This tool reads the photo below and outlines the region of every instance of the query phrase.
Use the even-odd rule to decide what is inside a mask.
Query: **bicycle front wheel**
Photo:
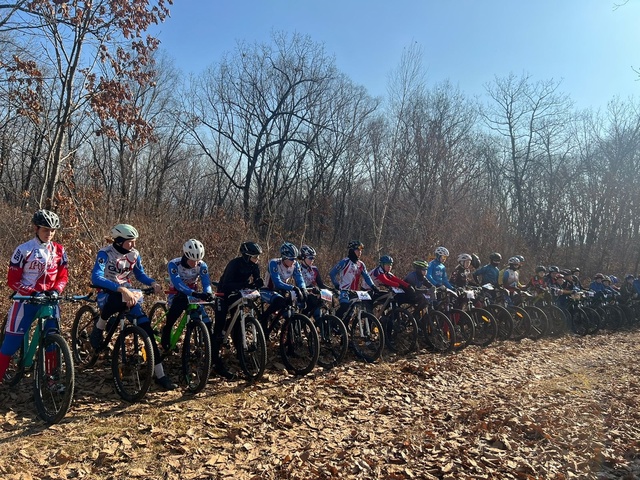
[[[46,422],[50,424],[58,423],[67,413],[70,407],[74,393],[75,379],[74,365],[70,348],[62,336],[56,333],[50,333],[46,337],[41,347],[38,351],[34,375],[34,397],[36,408],[40,417]]]
[[[424,337],[429,347],[440,353],[447,353],[453,350],[456,340],[454,326],[451,321],[444,313],[435,310],[425,314],[420,321],[423,326]]]
[[[186,327],[184,337],[182,349],[182,376],[185,380],[188,391],[195,394],[203,390],[208,382],[209,376],[211,369],[212,355],[209,331],[204,323],[199,319],[194,320],[190,320]]]
[[[92,305],[87,304],[80,307],[76,313],[72,327],[71,336],[71,346],[73,359],[76,365],[82,368],[89,368],[96,364],[98,356],[91,345],[89,337],[92,330],[99,315],[98,310]]]
[[[308,373],[316,366],[319,355],[319,340],[317,331],[313,322],[307,316],[300,314],[294,314],[283,322],[280,334],[280,353],[287,369],[298,375],[304,375]]]
[[[348,350],[348,333],[343,321],[334,315],[326,314],[316,321],[320,343],[320,352],[317,364],[326,369],[330,369],[340,364],[344,359]]]
[[[549,322],[548,318],[543,310],[538,307],[532,306],[525,306],[523,307],[529,315],[530,319],[530,325],[529,338],[536,340],[541,338],[547,334],[549,330]]]
[[[515,306],[509,306],[508,309],[511,315],[513,322],[513,329],[511,335],[511,339],[518,341],[523,339],[528,336],[531,326],[531,321],[529,315],[523,308]]]
[[[239,321],[235,328],[236,334],[234,337],[240,367],[247,378],[251,382],[255,381],[261,378],[265,371],[267,360],[267,351],[265,335],[260,323],[255,317],[249,316],[245,316],[244,321],[244,338],[242,338],[243,332]]]
[[[498,324],[498,335],[497,339],[502,340],[508,340],[510,337],[513,330],[513,320],[510,312],[504,307],[500,305],[494,304],[490,304],[484,307],[488,311],[493,315],[496,320]]]
[[[362,311],[358,314],[354,314],[349,324],[350,342],[357,356],[370,363],[374,362],[381,357],[385,344],[385,338],[383,328],[378,318],[368,312]]]
[[[416,321],[412,314],[406,308],[398,307],[391,310],[391,317],[389,327],[385,332],[386,343],[392,351],[400,355],[407,355],[413,352],[417,349],[418,339],[418,326]]]
[[[116,390],[123,400],[130,402],[137,402],[145,396],[151,385],[154,367],[154,358],[151,341],[146,332],[136,325],[129,325],[124,328],[117,338],[112,358],[112,371]]]
[[[473,342],[475,334],[475,328],[473,320],[465,311],[458,309],[451,309],[446,314],[454,326],[456,338],[454,346],[455,350],[461,350],[463,349]]]
[[[498,326],[497,322],[491,313],[486,310],[478,308],[471,308],[468,313],[474,321],[475,331],[473,342],[474,345],[485,347],[489,345],[494,341],[495,341],[498,335]]]

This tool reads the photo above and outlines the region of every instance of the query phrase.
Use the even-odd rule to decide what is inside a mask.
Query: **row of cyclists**
[[[260,314],[260,321],[265,327],[270,317],[286,307],[292,292],[304,307],[304,314],[317,317],[321,301],[318,292],[327,287],[315,263],[316,251],[306,244],[299,249],[289,241],[281,244],[279,257],[269,260],[266,275],[262,276],[258,260],[264,252],[259,244],[250,241],[240,244],[239,255],[227,264],[217,284],[211,281],[206,261],[204,244],[195,239],[189,239],[183,246],[182,254],[168,262],[169,287],[167,301],[169,307],[158,347],[150,321],[142,306],[142,296],[132,285],[133,279],[159,293],[164,291],[160,284],[145,272],[140,252],[135,248],[139,233],[132,225],[118,224],[111,229],[112,243],[99,250],[91,274],[92,285],[98,289],[97,304],[100,314],[90,335],[90,343],[95,349],[101,344],[108,319],[115,314],[126,311],[148,335],[152,345],[155,360],[154,371],[155,382],[167,391],[178,387],[165,373],[160,348],[165,352],[169,349],[169,336],[173,325],[188,306],[190,297],[209,302],[217,297],[214,323],[201,306],[201,314],[211,333],[212,358],[214,370],[223,377],[228,375],[220,351],[229,308],[239,297],[241,289],[257,289],[266,307]],[[465,253],[458,255],[457,264],[449,278],[445,265],[450,252],[442,245],[434,250],[435,257],[432,261],[415,260],[412,271],[402,279],[392,273],[394,259],[388,255],[380,257],[378,265],[369,272],[361,258],[364,247],[362,242],[354,240],[348,244],[346,257],[337,262],[329,273],[331,285],[339,294],[338,318],[343,316],[355,291],[365,289],[378,296],[381,287],[396,289],[399,304],[409,304],[422,308],[427,301],[423,291],[430,288],[455,288],[489,283],[513,291],[524,287],[534,291],[553,291],[560,305],[565,297],[581,287],[578,269],[560,271],[557,267],[538,267],[527,285],[520,284],[519,271],[524,263],[523,256],[510,257],[506,267],[501,269],[502,257],[499,253],[491,253],[488,264],[481,266],[478,255]],[[7,285],[18,295],[57,297],[62,293],[68,283],[68,260],[64,247],[52,240],[60,226],[60,218],[49,210],[38,210],[32,217],[34,237],[16,248],[10,261]],[[0,352],[0,379],[4,377],[12,357],[19,348],[35,317],[38,306],[15,300],[10,308]],[[637,297],[640,281],[629,275],[618,289],[608,277],[598,273],[589,288],[597,292],[609,290],[616,295]]]

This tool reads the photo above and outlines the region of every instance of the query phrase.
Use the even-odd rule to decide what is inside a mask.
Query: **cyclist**
[[[634,286],[634,282],[635,278],[633,274],[627,274],[625,277],[625,283],[620,287],[621,299],[625,302],[627,302],[634,298],[638,298],[638,294]]]
[[[435,249],[435,259],[429,262],[426,276],[431,284],[436,287],[446,287],[450,289],[454,288],[449,281],[447,277],[445,263],[449,255],[449,251],[443,246],[440,246]]]
[[[604,292],[606,289],[604,284],[603,283],[604,275],[601,273],[596,273],[593,278],[594,278],[589,287],[589,289],[597,293],[600,292]]]
[[[42,209],[35,212],[32,218],[34,233],[34,238],[16,248],[10,260],[7,279],[7,286],[19,295],[31,295],[35,296],[44,295],[55,298],[63,291],[68,281],[68,265],[66,252],[63,246],[52,241],[57,229],[61,228],[58,215],[51,211]],[[8,315],[4,340],[0,348],[0,381],[3,379],[12,357],[18,350],[22,344],[24,336],[30,327],[40,306],[16,301],[11,305]],[[47,322],[44,329],[55,327],[55,323],[51,324]]]
[[[137,319],[137,325],[147,333],[152,344],[155,363],[154,369],[155,381],[159,386],[166,390],[172,390],[178,387],[164,372],[162,360],[149,319],[142,307],[142,296],[132,291],[131,274],[142,284],[153,287],[156,293],[160,293],[163,289],[155,280],[147,275],[142,264],[140,253],[135,248],[136,241],[139,236],[137,230],[129,224],[117,224],[111,230],[112,243],[98,251],[91,277],[92,284],[99,288],[97,303],[100,310],[100,315],[90,335],[90,342],[93,348],[98,348],[102,342],[107,321],[113,315],[129,310],[129,314]]]
[[[222,296],[218,298],[212,340],[212,358],[215,372],[226,378],[233,378],[220,356],[220,349],[223,339],[223,332],[226,325],[228,309],[240,296],[238,292],[243,289],[250,288],[260,289],[265,285],[261,276],[258,262],[262,251],[260,245],[252,241],[242,242],[239,248],[240,256],[233,259],[227,264],[218,283],[217,290]]]
[[[412,304],[416,303],[415,294],[415,288],[404,280],[399,278],[391,272],[394,261],[392,257],[388,255],[380,257],[378,266],[369,272],[369,274],[376,286],[380,287],[381,285],[390,288],[400,288],[405,292],[396,294],[395,298],[399,304],[407,303]]]
[[[362,279],[377,295],[381,292],[369,275],[364,262],[360,260],[364,246],[359,240],[351,240],[348,245],[348,255],[337,263],[330,271],[330,276],[333,286],[340,291],[339,298],[340,305],[335,315],[341,319],[348,309],[350,297],[349,290],[359,290]]]
[[[188,306],[190,297],[205,301],[210,301],[214,299],[207,265],[203,260],[205,252],[204,245],[196,239],[189,239],[183,246],[183,255],[168,262],[169,284],[169,290],[167,301],[169,307],[161,336],[161,346],[164,352],[170,351],[170,343],[171,331],[175,323]],[[210,320],[203,307],[199,306],[200,314],[204,322],[210,330]],[[198,279],[202,285],[202,292],[197,290]]]
[[[476,270],[471,274],[477,284],[486,284],[488,283],[497,286],[498,284],[499,267],[502,260],[501,254],[497,252],[494,252],[489,255],[489,263]]]
[[[457,287],[465,287],[472,284],[471,279],[471,274],[470,267],[472,263],[472,256],[466,253],[463,253],[458,256],[458,264],[452,273],[449,280],[451,284]]]
[[[314,318],[318,318],[320,313],[321,300],[317,293],[319,293],[319,289],[326,289],[327,287],[324,283],[318,268],[314,263],[317,253],[313,247],[306,245],[302,245],[300,249],[298,259],[300,260],[299,264],[301,269],[301,273],[307,288],[311,288],[316,294],[307,296],[307,303],[304,312],[306,315],[312,314]]]
[[[545,278],[547,271],[546,266],[540,265],[536,267],[534,276],[531,277],[527,285],[528,290],[533,293],[537,295],[544,293],[547,289],[547,283]]]
[[[498,283],[508,290],[512,292],[519,288],[521,286],[519,282],[519,271],[521,264],[519,256],[514,256],[509,258],[508,263],[508,267],[501,271],[501,276]]]
[[[423,260],[417,260],[413,262],[414,270],[405,276],[404,280],[415,288],[431,288],[433,284],[431,284],[426,277],[428,267],[428,263]]]
[[[299,254],[297,247],[290,242],[284,242],[280,248],[280,258],[270,259],[267,276],[266,288],[261,290],[261,299],[270,306],[261,314],[260,320],[264,328],[266,334],[269,317],[277,311],[283,309],[288,305],[288,301],[278,291],[293,291],[299,301],[306,304],[307,295],[305,282],[302,276],[300,265],[296,259]],[[288,283],[291,278],[293,278],[295,285]]]
[[[552,265],[547,270],[547,275],[545,276],[545,280],[548,286],[555,285],[555,278],[560,272],[560,270],[558,266]]]

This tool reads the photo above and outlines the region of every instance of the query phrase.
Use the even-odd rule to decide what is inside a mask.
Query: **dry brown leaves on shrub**
[[[205,392],[194,398],[179,392],[150,391],[147,401],[134,405],[123,404],[113,392],[108,367],[77,372],[77,391],[72,409],[61,424],[48,427],[36,419],[29,377],[11,392],[5,385],[0,388],[0,438],[3,444],[0,477],[10,479],[52,478],[277,479],[339,478],[350,479],[501,479],[640,478],[639,450],[640,428],[638,366],[640,333],[623,332],[604,335],[503,343],[481,349],[473,347],[454,355],[441,356],[425,353],[406,359],[389,358],[372,366],[351,359],[343,366],[328,372],[318,369],[305,378],[292,378],[282,371],[269,370],[267,378],[255,385],[213,379]]]

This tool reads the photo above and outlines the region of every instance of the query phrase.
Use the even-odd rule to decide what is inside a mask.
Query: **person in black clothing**
[[[258,262],[259,256],[263,253],[261,248],[256,242],[245,242],[240,245],[240,256],[235,258],[228,263],[218,283],[217,292],[223,294],[218,300],[213,333],[212,354],[215,372],[225,377],[229,377],[230,375],[220,356],[220,349],[223,339],[222,333],[226,324],[229,305],[233,304],[239,297],[239,290],[246,288],[260,288],[265,284],[261,277]]]

